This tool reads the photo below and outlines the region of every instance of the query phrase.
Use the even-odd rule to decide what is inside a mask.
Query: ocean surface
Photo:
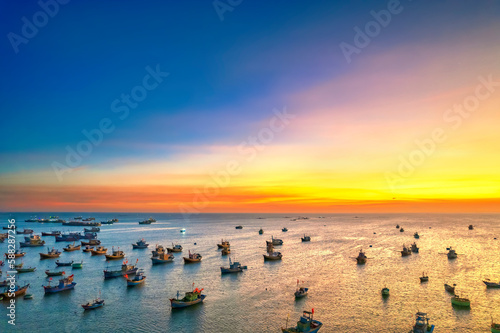
[[[486,278],[500,282],[500,215],[386,214],[356,215],[342,214],[334,215],[308,214],[309,219],[292,220],[297,214],[193,214],[187,222],[180,214],[68,213],[2,213],[0,217],[0,226],[7,226],[7,218],[15,218],[18,229],[31,228],[37,233],[50,230],[83,231],[83,227],[63,227],[59,224],[25,223],[25,219],[33,216],[46,217],[56,215],[70,221],[74,216],[95,217],[98,222],[118,217],[119,223],[102,226],[98,237],[109,250],[113,246],[125,252],[129,263],[138,263],[148,277],[144,285],[128,289],[123,278],[104,280],[103,269],[120,266],[121,261],[106,262],[104,257],[78,251],[61,254],[60,261],[84,261],[84,269],[74,270],[65,266],[66,276],[74,273],[75,290],[45,296],[42,286],[48,283],[44,270],[56,268],[55,259],[39,260],[39,253],[53,247],[62,250],[69,242],[55,242],[54,237],[44,237],[46,247],[23,248],[28,254],[21,260],[26,266],[36,266],[36,272],[17,275],[21,284],[30,283],[29,293],[35,295],[32,300],[16,298],[16,328],[7,323],[7,301],[0,301],[0,332],[279,332],[289,315],[289,326],[295,324],[303,310],[314,310],[314,317],[325,324],[319,332],[408,332],[414,323],[414,314],[418,311],[427,312],[437,332],[488,332],[492,317],[500,322],[500,289],[487,289],[482,280]],[[206,296],[205,303],[172,312],[169,299],[192,289],[193,282]],[[150,256],[157,243],[167,247],[179,242],[185,249],[176,255],[173,263],[152,266]],[[231,243],[231,257],[249,268],[242,273],[221,276],[220,266],[228,266],[228,259],[216,248],[222,237]],[[282,239],[284,244],[275,248],[283,254],[283,261],[264,263],[265,243],[271,236]],[[456,292],[471,299],[471,309],[455,309],[450,302],[451,295],[444,290],[444,283],[457,284]],[[80,307],[100,294],[105,301],[103,308],[86,312]],[[189,250],[200,253],[203,257],[202,263],[185,265],[182,258]],[[416,240],[421,253],[402,258],[400,253],[403,244],[411,245]],[[294,300],[297,278],[310,290],[308,296],[299,300]],[[150,245],[148,249],[134,251],[131,244],[143,237]],[[367,265],[357,265],[354,259],[362,248],[369,258]],[[445,254],[451,245],[459,254],[457,259],[449,260]],[[159,221],[150,225],[139,225],[138,221],[152,216]],[[419,278],[424,270],[429,275],[429,282],[421,284]],[[381,298],[381,288],[390,287],[390,297]],[[304,233],[311,236],[311,242],[300,242]],[[0,243],[0,254],[7,251],[7,242]],[[5,280],[7,267],[3,266],[1,280]],[[406,229],[403,233],[396,229],[396,223]],[[414,232],[420,233],[420,240],[413,239]],[[261,227],[265,230],[263,236],[257,233]],[[287,227],[289,232],[281,232],[282,227]],[[467,230],[470,223],[476,229]],[[185,234],[180,233],[181,228],[187,229]],[[242,231],[234,228],[242,224]]]

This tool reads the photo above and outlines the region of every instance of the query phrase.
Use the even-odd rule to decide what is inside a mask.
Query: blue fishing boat
[[[96,240],[98,235],[96,232],[85,232],[83,236],[81,235],[80,234],[80,238],[85,239],[92,240]]]
[[[74,288],[76,284],[73,280],[74,275],[70,276],[59,280],[59,284],[56,286],[51,286],[50,284],[50,280],[51,282],[52,278],[49,279],[49,285],[47,286],[43,286],[45,293],[54,293],[68,290],[75,289]]]
[[[69,233],[65,234],[62,234],[58,236],[55,236],[55,240],[56,242],[69,241],[74,242],[79,240],[80,238],[80,234],[78,233]]]
[[[55,262],[57,266],[71,266],[73,263],[73,261],[69,262],[61,262],[58,260]]]
[[[16,231],[16,234],[32,234],[34,231],[31,229],[25,229],[22,231]]]
[[[184,297],[181,300],[179,297],[179,292],[177,292],[177,298],[174,298],[170,299],[172,309],[178,308],[182,308],[194,305],[200,303],[205,299],[206,295],[202,295],[201,293],[203,290],[202,288],[201,290],[197,288],[190,292],[186,292]]]
[[[139,270],[135,276],[134,278],[130,279],[126,273],[124,276],[127,280],[127,286],[129,287],[138,285],[144,283],[146,279],[146,277],[143,272],[142,270]]]
[[[104,300],[97,298],[92,303],[88,302],[87,304],[80,305],[85,309],[83,310],[90,310],[102,307],[103,305],[104,307]]]
[[[413,328],[408,332],[411,333],[432,333],[434,330],[434,325],[430,325],[429,322],[429,318],[428,318],[426,313],[418,312],[416,314],[416,322]]]
[[[321,322],[313,319],[314,311],[313,308],[311,312],[307,311],[303,311],[303,314],[298,322],[296,327],[286,328],[282,328],[282,333],[316,333],[320,330],[323,325]],[[288,317],[287,319],[286,327],[288,324]]]
[[[247,266],[243,266],[238,262],[232,262],[230,257],[229,260],[230,265],[229,267],[225,267],[221,266],[220,268],[221,270],[221,274],[236,273],[242,272],[245,269],[247,269]]]
[[[138,240],[135,244],[132,244],[134,250],[135,249],[143,249],[148,247],[150,245],[143,239]]]
[[[94,227],[90,228],[84,228],[84,232],[94,233],[95,232],[100,232],[100,228],[98,227]]]

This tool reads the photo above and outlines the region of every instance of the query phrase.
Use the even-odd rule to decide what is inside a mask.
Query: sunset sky
[[[36,27],[33,19],[43,20],[38,2],[1,2],[0,14],[2,67],[0,85],[0,211],[248,212],[361,212],[500,212],[500,3],[496,1],[407,1],[395,2],[276,1],[270,2],[246,0],[235,6],[214,8],[213,1],[109,1],[73,1],[63,4]],[[391,15],[385,23],[368,24],[381,11]],[[355,26],[365,33],[366,26],[380,29],[369,31],[360,47]],[[356,48],[347,60],[340,45]],[[27,21],[38,32],[22,27]],[[84,133],[94,133],[92,144]]]

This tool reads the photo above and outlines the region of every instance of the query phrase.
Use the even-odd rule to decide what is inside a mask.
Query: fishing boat
[[[297,279],[297,287],[295,292],[294,295],[296,299],[301,298],[306,296],[308,292],[308,288],[304,287],[299,287],[299,279]]]
[[[401,227],[400,230],[400,232],[404,232],[404,228]]]
[[[197,288],[190,292],[186,292],[184,297],[183,298],[179,298],[179,292],[177,292],[177,298],[174,298],[170,299],[172,309],[177,308],[182,308],[194,305],[203,302],[206,296],[201,294],[203,290],[202,288],[201,290]]]
[[[264,259],[264,261],[271,261],[282,260],[282,254],[279,252],[274,251],[274,248],[272,244],[268,244],[267,249],[267,255],[265,254],[263,255]]]
[[[125,257],[125,253],[122,251],[118,249],[119,250],[114,250],[114,247],[112,250],[112,253],[108,255],[109,254],[105,254],[106,260],[114,260],[121,259]]]
[[[100,232],[100,228],[98,227],[93,227],[89,228],[84,228],[84,232],[94,233],[96,232]]]
[[[160,264],[168,263],[169,262],[173,262],[174,258],[175,257],[171,254],[163,252],[164,253],[160,253],[156,256],[154,256],[151,258],[152,262],[153,265]]]
[[[489,288],[500,288],[500,282],[496,283],[495,282],[491,282],[489,279],[485,279],[484,281],[483,279],[483,283]]]
[[[82,221],[88,221],[86,222],[91,221],[95,221],[95,218],[94,217],[90,217],[88,218],[82,219]]]
[[[33,294],[25,294],[23,298],[24,299],[28,299],[26,300],[30,299],[33,299]]]
[[[222,248],[221,255],[225,256],[223,255],[227,255],[231,253],[230,247],[228,247],[223,249]]]
[[[13,253],[5,253],[5,257],[8,258],[12,259],[15,258],[24,257],[26,253],[27,252],[22,252],[21,250],[17,250]]]
[[[59,236],[61,235],[61,231],[51,231],[49,232],[42,232],[41,235],[44,236]]]
[[[148,247],[150,245],[143,239],[138,240],[135,244],[132,244],[133,249],[143,249]]]
[[[304,237],[301,237],[301,241],[304,242],[308,242],[312,239],[311,238],[310,236],[306,236],[304,233]]]
[[[167,248],[167,251],[170,253],[174,252],[175,253],[182,252],[183,248],[181,245],[177,244],[175,246],[172,242],[172,248]]]
[[[63,278],[59,280],[59,284],[55,286],[51,286],[50,283],[52,279],[51,277],[49,280],[49,285],[47,286],[43,286],[45,293],[54,293],[74,289],[74,288],[76,284],[73,280],[74,275],[73,274],[65,278]]]
[[[0,287],[4,287],[9,285],[11,283],[5,279],[4,281],[0,281]]]
[[[460,297],[459,295],[455,294],[451,299],[452,306],[453,305],[461,307],[470,307],[470,301],[469,299],[464,297]]]
[[[500,323],[494,323],[492,320],[491,327],[491,333],[500,333]]]
[[[149,219],[137,222],[140,224],[150,224],[156,222],[156,220],[154,218],[150,217]]]
[[[135,276],[134,278],[130,279],[128,275],[126,274],[123,276],[126,278],[127,284],[128,287],[135,286],[144,283],[146,279],[146,277],[143,272],[142,270],[139,270]]]
[[[230,247],[230,245],[229,241],[225,240],[227,241],[225,241],[222,239],[220,244],[217,244],[217,247],[220,249]]]
[[[416,321],[414,326],[412,327],[414,328],[409,331],[409,333],[430,333],[434,332],[434,325],[430,325],[429,322],[429,318],[428,318],[426,313],[421,312],[417,312],[415,316],[416,316]]]
[[[238,262],[232,262],[230,257],[229,260],[230,265],[229,267],[225,267],[221,266],[220,268],[221,270],[221,274],[236,273],[242,272],[245,269],[247,269],[247,266],[243,266]]]
[[[32,234],[34,231],[31,229],[25,229],[21,231],[16,231],[16,234]]]
[[[469,230],[473,230],[474,228],[474,226],[473,225],[469,225],[468,228]]]
[[[100,245],[101,243],[101,241],[96,239],[91,239],[87,241],[83,241],[82,239],[81,244],[83,246],[88,245],[97,246],[95,245]]]
[[[447,254],[448,259],[453,259],[457,258],[458,255],[457,254],[455,250],[450,247],[449,247],[448,251],[449,251]]]
[[[63,249],[64,251],[69,252],[80,250],[81,246],[82,245],[75,246],[74,242],[73,244],[69,244],[65,247]]]
[[[104,273],[104,277],[105,279],[114,278],[126,275],[131,275],[136,274],[136,273],[138,269],[135,265],[128,265],[128,261],[124,261],[122,265],[121,264],[121,269],[117,270],[109,270],[107,269],[103,271]],[[137,263],[138,259],[136,262]]]
[[[0,296],[7,299],[14,298],[21,296],[23,296],[26,292],[30,285],[31,284],[27,284],[27,285],[20,287],[22,286],[17,285],[12,289],[7,285],[4,289],[3,293],[0,293]]]
[[[69,262],[61,262],[58,260],[55,262],[57,266],[71,266],[73,263],[73,261]]]
[[[94,248],[93,246],[87,245],[82,249],[82,252],[91,252]]]
[[[79,269],[83,268],[83,260],[80,262],[76,262],[72,263],[72,268],[75,269]]]
[[[189,253],[188,257],[183,257],[185,263],[190,263],[201,262],[202,258],[202,256],[200,254],[196,253],[191,253],[189,249]]]
[[[82,220],[82,216],[76,216],[78,217],[74,217],[74,220]]]
[[[356,259],[358,265],[362,265],[366,263],[367,259],[368,259],[365,254],[362,250],[363,249],[361,249],[358,255],[355,259]]]
[[[80,238],[91,240],[96,240],[98,235],[96,234],[98,233],[92,232],[86,232],[82,235],[80,235]]]
[[[423,272],[421,277],[420,278],[421,283],[424,282],[428,282],[429,278],[428,275],[427,275]]]
[[[71,221],[67,222],[63,222],[62,225],[65,226],[82,226],[86,227],[97,226],[101,226],[101,223],[99,222],[92,222],[74,221]]]
[[[240,226],[236,226],[235,229],[243,229],[243,226],[239,225]]]
[[[9,225],[11,226],[5,226],[1,228],[4,230],[16,230],[17,228],[17,226],[13,225]]]
[[[288,230],[288,228],[284,227],[282,228],[282,232],[287,232]]]
[[[420,236],[419,236],[418,232],[415,232],[414,237],[415,239],[419,239]]]
[[[44,246],[45,242],[46,241],[41,240],[40,236],[38,235],[30,235],[32,236],[25,237],[25,242],[20,242],[20,247],[35,247]]]
[[[49,251],[46,253],[39,253],[40,257],[40,259],[44,259],[57,258],[61,255],[61,252],[58,250],[54,248],[50,249],[52,250],[46,249]]]
[[[412,254],[411,250],[403,244],[403,250],[401,252],[402,257],[408,256]]]
[[[50,216],[48,217],[50,218],[41,220],[38,222],[47,223],[60,223],[65,222],[65,221],[61,219],[57,216]]]
[[[264,232],[265,231],[261,228],[259,231],[259,233],[261,236]]]
[[[102,246],[98,246],[94,251],[94,249],[90,250],[91,254],[94,255],[102,255],[107,253],[107,248],[106,248]]]
[[[323,324],[319,321],[313,319],[314,310],[313,308],[311,312],[307,311],[303,311],[303,315],[301,316],[299,321],[297,321],[297,326],[288,328],[281,328],[282,332],[285,333],[316,333],[322,328]],[[288,317],[285,325],[288,326]]]
[[[20,268],[16,269],[17,273],[21,273],[34,272],[36,269],[36,267],[30,267],[26,268]]]
[[[22,262],[18,264],[14,264],[14,266],[13,266],[15,270],[22,268],[24,265],[24,263]]]
[[[110,220],[105,221],[101,221],[101,224],[115,224],[113,223],[118,222],[118,219],[115,218]]]
[[[156,257],[160,255],[161,254],[165,253],[165,248],[161,245],[157,245],[155,249],[156,250],[151,251],[152,253],[152,257]]]
[[[396,227],[398,230],[400,228],[399,224],[397,224]]]
[[[411,252],[415,253],[419,253],[419,248],[418,248],[416,243],[414,242],[411,246]]]
[[[444,284],[445,289],[446,291],[451,293],[454,294],[455,290],[455,288],[456,284],[453,284],[453,286],[446,284]]]
[[[385,287],[381,290],[382,296],[389,296],[390,290],[389,288]]]
[[[38,218],[30,218],[23,221],[27,222],[38,222],[41,220]]]
[[[278,246],[283,244],[283,241],[280,239],[275,239],[272,235],[272,240],[270,241],[266,241],[266,242],[268,245],[271,244],[274,246]]]
[[[97,298],[91,302],[89,302],[86,304],[81,305],[84,309],[85,310],[90,310],[102,307],[103,305],[104,307],[104,300],[102,299]]]
[[[52,271],[52,272],[48,270],[47,271],[46,269],[45,274],[50,277],[53,276],[60,276],[65,274],[65,272],[63,271]]]
[[[184,229],[183,227],[181,230],[180,228],[180,233],[185,233],[186,231],[185,227]]]
[[[78,233],[72,232],[74,233],[60,234],[59,236],[55,236],[55,240],[56,242],[60,242],[67,241],[74,242],[79,240],[81,235]]]

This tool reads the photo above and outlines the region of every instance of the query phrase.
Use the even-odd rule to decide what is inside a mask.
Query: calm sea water
[[[138,262],[148,278],[143,286],[128,288],[122,278],[104,280],[103,271],[108,265],[104,258],[77,251],[60,255],[60,261],[84,260],[84,269],[78,270],[66,269],[67,275],[74,273],[76,286],[73,291],[44,296],[42,285],[47,284],[44,270],[56,268],[55,259],[40,260],[38,253],[47,248],[24,248],[27,254],[22,260],[26,266],[36,266],[36,272],[18,275],[21,283],[31,283],[29,292],[35,296],[33,300],[16,299],[16,329],[7,324],[7,301],[0,302],[0,332],[278,332],[289,314],[289,326],[296,321],[303,310],[315,309],[315,318],[323,322],[325,327],[319,332],[408,332],[413,323],[413,314],[419,310],[428,313],[438,332],[488,332],[492,316],[500,321],[500,289],[487,289],[481,279],[500,280],[500,215],[336,215],[308,215],[308,220],[290,221],[297,216],[282,214],[199,214],[187,222],[178,214],[122,214],[93,213],[82,215],[95,217],[97,221],[118,217],[119,223],[102,226],[98,237],[107,248],[118,247],[125,252],[130,263]],[[176,296],[177,291],[189,291],[193,284],[204,289],[205,303],[171,312],[169,299]],[[35,215],[43,217],[49,214],[0,214],[1,226],[7,225],[7,219],[15,217],[19,228],[32,228],[37,233],[50,230],[82,231],[83,227],[62,227],[58,224],[24,223],[25,218]],[[152,266],[150,256],[155,244],[171,246],[172,242],[181,243],[185,252],[175,255],[175,261],[169,264]],[[248,266],[248,270],[236,275],[220,275],[220,265],[228,266],[228,257],[222,256],[216,245],[223,237],[231,242],[232,258]],[[456,309],[451,306],[450,295],[444,290],[443,283],[457,283],[456,291],[471,298],[471,310]],[[264,262],[265,240],[270,240],[271,235],[283,239],[284,244],[276,248],[284,254],[282,262]],[[420,253],[404,258],[399,254],[403,243],[412,244],[414,231],[419,232]],[[80,305],[97,297],[100,291],[106,304],[103,308],[84,312]],[[309,296],[296,302],[293,296],[298,278],[310,288]],[[199,264],[184,265],[182,257],[189,250],[202,254],[204,260]],[[354,258],[362,247],[370,260],[363,266],[357,266]],[[131,244],[144,237],[151,246],[145,250],[133,250]],[[55,242],[54,237],[44,237],[47,246],[61,249],[69,243]],[[444,254],[449,246],[455,248],[460,256],[455,260],[448,260]],[[151,225],[138,225],[137,221],[154,216],[159,221]],[[429,282],[422,285],[418,279],[423,270],[429,274]],[[380,291],[385,285],[391,289],[388,299],[381,298]],[[312,235],[311,243],[302,243],[300,238],[304,234]],[[77,213],[60,213],[61,218],[71,220]],[[0,244],[1,253],[6,252],[7,242]],[[122,261],[113,261],[108,267],[117,267]],[[395,228],[396,223],[404,227],[404,234]],[[467,227],[470,223],[476,226],[471,232]],[[234,228],[239,224],[245,226],[241,231]],[[186,228],[186,234],[180,234],[180,228]],[[257,234],[262,226],[265,235]],[[286,225],[288,232],[280,231]],[[4,265],[2,279],[6,277]]]

